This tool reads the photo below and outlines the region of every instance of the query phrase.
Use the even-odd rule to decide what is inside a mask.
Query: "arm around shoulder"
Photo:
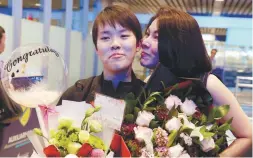
[[[252,127],[248,117],[247,116],[242,109],[240,105],[235,97],[232,93],[217,77],[213,75],[209,75],[207,82],[207,88],[210,93],[212,96],[215,104],[219,105],[223,105],[227,104],[230,105],[230,109],[228,113],[223,119],[223,121],[225,121],[233,117],[232,126],[233,129],[232,132],[235,136],[237,139],[224,151],[219,155],[221,156],[228,157],[245,156],[245,155],[248,151],[252,150]]]

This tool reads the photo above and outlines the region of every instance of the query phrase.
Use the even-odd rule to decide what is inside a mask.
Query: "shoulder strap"
[[[201,80],[205,87],[207,86],[207,80],[210,73],[209,71],[208,73],[204,73],[204,74],[205,75],[201,76]]]

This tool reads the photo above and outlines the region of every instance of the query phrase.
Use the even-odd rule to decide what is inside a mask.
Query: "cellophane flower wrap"
[[[33,145],[37,155],[44,157],[69,157],[67,156],[76,157],[105,157],[108,155],[112,157],[113,155],[110,149],[110,145],[114,134],[114,129],[110,126],[111,122],[103,117],[103,113],[100,112],[103,107],[93,104],[88,104],[84,102],[79,102],[63,101],[63,105],[55,107],[57,113],[49,114],[48,119],[48,123],[49,129],[47,134],[43,133],[41,129],[33,129],[35,130],[27,135]]]

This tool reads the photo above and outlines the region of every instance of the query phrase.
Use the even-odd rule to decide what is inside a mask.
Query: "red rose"
[[[59,151],[58,150],[54,145],[49,145],[48,147],[44,148],[43,153],[44,151],[44,154],[48,157],[60,157],[61,156]]]
[[[93,149],[89,144],[85,143],[86,144],[83,144],[81,148],[79,150],[77,154],[78,157],[88,157],[91,152]]]
[[[196,107],[196,111],[193,115],[194,118],[199,119],[200,119],[202,115],[201,111],[197,108]]]

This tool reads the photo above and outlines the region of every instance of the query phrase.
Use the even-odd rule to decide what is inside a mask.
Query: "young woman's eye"
[[[102,37],[99,39],[104,40],[108,40],[110,38],[108,37]]]
[[[121,35],[122,38],[126,38],[130,36],[131,35],[125,34]]]

